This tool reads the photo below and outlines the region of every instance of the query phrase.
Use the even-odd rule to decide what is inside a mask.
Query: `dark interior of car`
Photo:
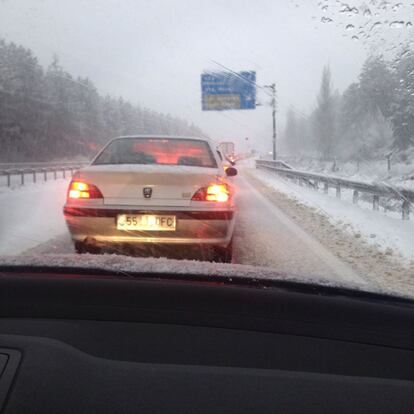
[[[188,156],[180,156],[178,159],[177,163],[178,165],[191,166],[201,166],[203,165],[202,160],[196,157]]]
[[[414,315],[412,302],[373,294],[288,282],[269,281],[268,285],[255,283],[253,279],[235,278],[230,281],[223,278],[168,275],[129,275],[113,272],[65,269],[28,269],[21,267],[0,270],[0,409],[5,413],[152,413],[164,412],[185,413],[308,413],[414,413]]]

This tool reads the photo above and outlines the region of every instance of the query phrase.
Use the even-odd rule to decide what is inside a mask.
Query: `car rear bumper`
[[[84,242],[96,245],[119,244],[177,244],[181,245],[194,244],[207,244],[221,246],[227,246],[231,240],[234,228],[235,216],[235,209],[227,210],[148,210],[110,207],[98,208],[64,206],[64,214],[66,222],[72,237],[73,241]],[[176,216],[176,231],[126,231],[117,229],[117,218],[118,214],[145,214],[172,215]]]

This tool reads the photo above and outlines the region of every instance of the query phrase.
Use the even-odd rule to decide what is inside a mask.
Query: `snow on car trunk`
[[[81,170],[77,178],[81,180],[97,186],[104,196],[104,205],[122,205],[175,206],[185,207],[190,206],[192,196],[199,189],[218,181],[218,168],[211,168],[191,166],[149,165],[139,165],[126,164],[122,165],[93,165]],[[144,190],[147,194],[145,197]]]

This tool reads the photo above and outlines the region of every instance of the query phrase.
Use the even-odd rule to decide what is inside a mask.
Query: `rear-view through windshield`
[[[126,139],[119,139],[112,142],[100,153],[93,163],[94,165],[111,164],[148,164],[171,165],[208,167],[214,168],[218,166],[206,141],[187,139],[141,138],[128,138]]]

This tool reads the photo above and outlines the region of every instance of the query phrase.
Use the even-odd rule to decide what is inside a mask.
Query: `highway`
[[[234,240],[234,252],[233,263],[269,267],[281,273],[295,275],[301,278],[360,283],[365,283],[351,268],[336,257],[324,246],[289,218],[271,197],[266,194],[266,189],[250,182],[248,177],[242,174],[236,178],[238,212]],[[73,254],[74,250],[64,223],[62,211],[68,180],[61,180],[30,186],[0,193],[0,212],[2,233],[0,237],[0,254],[11,254],[18,253],[39,255],[56,253]]]

